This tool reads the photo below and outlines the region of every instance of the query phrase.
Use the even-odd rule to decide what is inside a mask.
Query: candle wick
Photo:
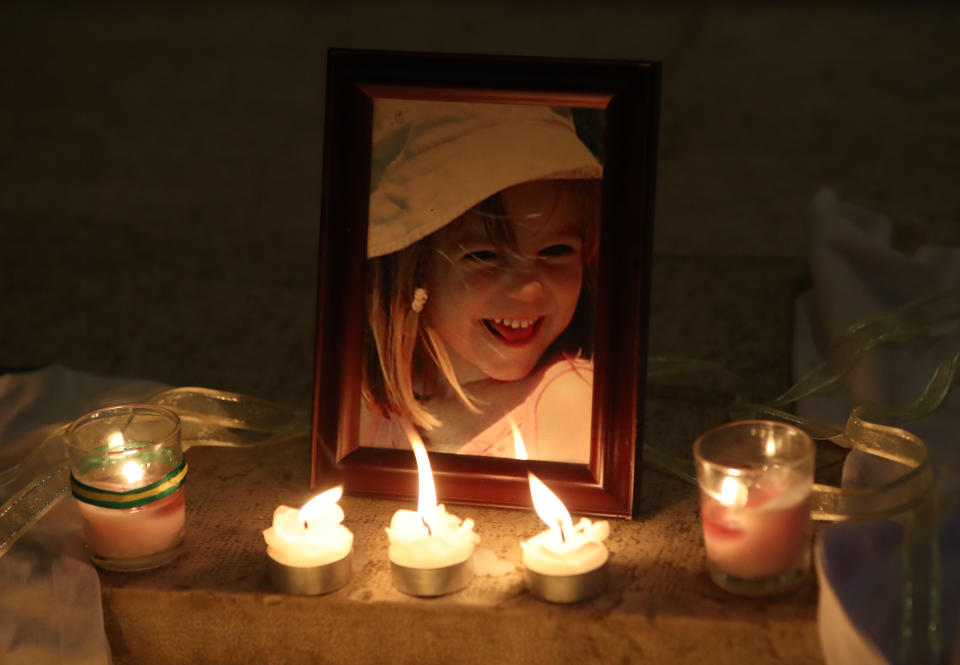
[[[426,517],[421,516],[421,520],[423,524],[427,530],[428,534],[428,536],[432,536],[432,531],[429,524],[427,522],[425,518]]]
[[[561,537],[561,540],[564,545],[566,541],[566,539],[565,532],[563,526],[563,521],[558,519],[558,525]]]
[[[303,521],[303,526],[306,531],[308,528],[308,521],[306,520]]]

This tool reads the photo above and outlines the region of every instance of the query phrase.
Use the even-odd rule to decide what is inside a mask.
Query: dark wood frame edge
[[[564,501],[572,512],[624,516],[634,512],[639,495],[656,155],[659,120],[660,67],[658,63],[330,49],[328,54],[317,312],[315,387],[313,404],[311,485],[320,487],[342,482],[347,492],[382,497],[415,497],[417,480],[413,456],[410,452],[357,448],[360,363],[363,317],[363,288],[370,150],[369,139],[373,103],[364,88],[390,87],[454,88],[481,91],[485,98],[501,89],[509,100],[608,95],[596,347],[593,434],[602,444],[602,453],[595,447],[590,466],[441,454],[430,455],[439,498],[445,502],[508,507],[530,507],[526,470],[536,472]]]

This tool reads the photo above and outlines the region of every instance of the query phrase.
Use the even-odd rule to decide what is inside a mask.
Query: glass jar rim
[[[813,461],[815,457],[816,447],[812,438],[807,432],[791,424],[780,421],[760,419],[733,420],[710,429],[698,436],[694,443],[693,454],[696,463],[717,470],[733,472],[729,475],[746,476],[763,475],[764,469],[743,465],[727,464],[715,461],[702,455],[703,442],[707,437],[726,430],[746,426],[762,426],[788,433],[798,438],[803,448],[803,453],[783,461],[790,466],[797,466]]]
[[[114,417],[126,413],[132,414],[138,411],[149,412],[164,418],[170,422],[169,431],[164,431],[159,440],[139,448],[144,449],[163,446],[172,438],[177,438],[181,430],[181,422],[179,416],[169,408],[157,405],[136,403],[130,403],[95,409],[75,419],[67,428],[65,432],[65,441],[68,448],[80,451],[89,451],[88,447],[75,443],[75,432],[82,426],[103,418]],[[97,454],[108,456],[127,454],[128,449],[121,447],[114,450],[108,450],[96,451]]]

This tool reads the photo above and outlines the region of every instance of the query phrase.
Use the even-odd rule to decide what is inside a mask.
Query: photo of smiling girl
[[[360,446],[409,448],[404,426],[415,426],[430,451],[514,457],[513,423],[519,428],[530,458],[586,464],[590,453],[593,307],[600,212],[601,164],[576,133],[570,110],[545,106],[378,99],[374,107],[366,306]]]

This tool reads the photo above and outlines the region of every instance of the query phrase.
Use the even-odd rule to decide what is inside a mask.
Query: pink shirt
[[[515,457],[514,444],[510,422],[515,423],[520,431],[530,459],[543,459],[579,463],[589,462],[590,444],[589,440],[593,371],[591,362],[580,358],[563,358],[547,368],[540,381],[523,402],[458,450],[458,454],[485,456]],[[361,425],[361,446],[408,449],[410,445],[406,436],[395,420],[368,413],[369,421]],[[552,431],[578,432],[582,442],[564,442],[567,453],[559,455],[550,441],[541,441],[540,434],[545,429]],[[548,400],[551,406],[548,414],[543,409]],[[548,417],[552,422],[543,422]]]

